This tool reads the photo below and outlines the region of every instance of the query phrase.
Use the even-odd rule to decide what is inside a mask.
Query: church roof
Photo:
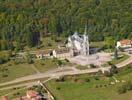
[[[60,54],[67,53],[71,50],[68,48],[60,48],[62,49],[57,49],[55,50],[57,54]]]

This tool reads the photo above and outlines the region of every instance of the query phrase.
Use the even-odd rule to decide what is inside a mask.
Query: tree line
[[[0,50],[21,50],[24,46],[32,47],[40,45],[40,38],[45,36],[45,34],[50,33],[55,34],[53,35],[59,36],[63,35],[67,37],[68,35],[73,34],[74,31],[79,31],[77,32],[82,33],[84,30],[85,25],[87,24],[88,28],[88,33],[90,37],[91,41],[103,41],[106,37],[110,37],[114,40],[118,40],[124,38],[131,38],[132,40],[132,6],[132,1],[130,0],[0,0]]]

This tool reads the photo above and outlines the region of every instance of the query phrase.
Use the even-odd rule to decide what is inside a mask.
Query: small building
[[[36,54],[36,57],[39,59],[47,58],[51,57],[52,53],[52,50],[40,50],[42,51],[38,51]]]
[[[63,48],[59,49],[53,50],[53,57],[58,58],[65,59],[71,57],[73,57],[73,51],[68,48]]]
[[[23,96],[13,99],[14,100],[42,100],[43,96],[42,96],[37,92],[33,90],[29,90],[27,91],[25,96]]]
[[[26,93],[28,99],[31,100],[29,99],[34,100],[41,100],[42,97],[40,96],[38,92],[32,90],[28,90]]]
[[[36,53],[36,57],[39,59],[50,58],[54,58],[52,57],[65,59],[67,58],[75,56],[74,55],[74,54],[73,50],[65,47],[64,47],[62,48],[61,48],[53,50],[47,50],[39,51]]]
[[[132,40],[126,39],[124,40],[118,41],[117,44],[117,48],[121,47],[122,48],[131,48],[132,46]]]
[[[106,72],[110,73],[110,68],[108,68],[102,67],[101,70],[103,74]]]
[[[0,99],[1,100],[8,100],[8,97],[6,96],[2,96]]]

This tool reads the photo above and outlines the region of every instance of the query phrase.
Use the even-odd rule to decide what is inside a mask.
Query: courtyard
[[[69,58],[69,61],[73,63],[75,63],[81,65],[89,65],[90,64],[99,65],[99,66],[107,62],[112,60],[112,57],[110,53],[106,53],[103,52],[95,54],[91,55],[85,56],[80,55],[75,57]]]

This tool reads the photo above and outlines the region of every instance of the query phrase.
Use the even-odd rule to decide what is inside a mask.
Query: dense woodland
[[[118,40],[124,38],[131,38],[132,40],[132,0],[0,0],[0,50],[20,50],[25,46],[32,47],[37,46],[41,44],[40,40],[41,37],[45,37],[45,34],[50,33],[51,33],[58,37],[61,36],[67,36],[71,34],[75,31],[82,33],[86,24],[88,27],[88,33],[90,37],[91,41],[101,41],[105,40],[109,37],[108,41]]]

